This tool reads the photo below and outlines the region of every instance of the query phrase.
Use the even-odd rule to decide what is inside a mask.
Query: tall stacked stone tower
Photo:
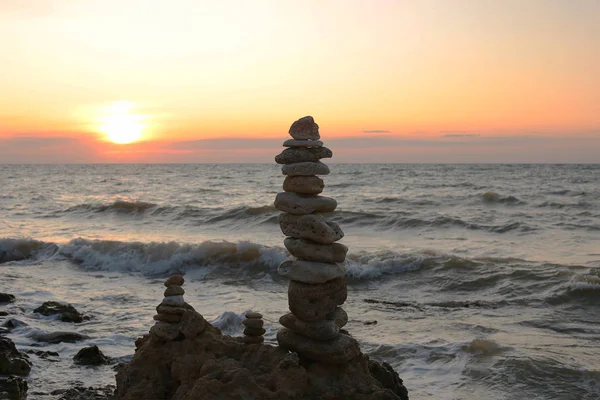
[[[347,247],[336,242],[345,235],[337,224],[324,218],[321,214],[334,211],[338,205],[335,199],[318,195],[323,191],[324,181],[316,175],[329,175],[330,169],[319,160],[332,157],[332,152],[320,141],[319,128],[311,116],[307,116],[293,123],[289,132],[292,138],[284,142],[285,150],[275,157],[276,163],[283,164],[282,171],[286,176],[283,186],[284,191],[276,196],[275,207],[282,212],[278,219],[282,232],[287,236],[283,243],[293,257],[283,262],[278,268],[279,274],[290,279],[288,293],[289,313],[282,316],[279,322],[285,327],[278,330],[277,339],[281,347],[298,353],[302,358],[324,363],[338,364],[347,362],[361,353],[357,341],[339,330],[349,321],[346,312],[340,307],[347,299],[347,284],[345,262]]]

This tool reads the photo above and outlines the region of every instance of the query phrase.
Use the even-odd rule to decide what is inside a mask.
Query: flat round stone
[[[327,263],[299,260],[292,258],[283,261],[278,267],[278,273],[282,276],[295,281],[315,284],[327,282],[334,279],[342,277],[346,275],[346,268],[342,265],[335,263]]]
[[[264,341],[264,337],[262,336],[244,336],[243,339],[244,343],[249,344],[256,344],[263,343]]]
[[[331,320],[340,328],[344,327],[347,324],[348,320],[348,316],[346,312],[341,307],[337,307],[334,311],[330,313],[326,316],[326,320]]]
[[[280,211],[296,215],[305,215],[315,213],[326,213],[333,212],[337,207],[337,201],[333,198],[322,196],[303,195],[290,192],[282,192],[277,194],[274,205]]]
[[[303,239],[299,239],[291,237],[287,237],[284,241],[284,245],[291,255],[300,259],[310,261],[315,261],[331,263],[337,263],[344,262],[345,260],[348,249],[345,245],[339,243],[327,244],[322,244]]]
[[[287,192],[292,192],[302,194],[314,195],[318,194],[322,192],[324,187],[324,181],[320,178],[314,175],[310,175],[308,176],[287,176],[284,181],[283,186],[283,190]]]
[[[320,139],[319,131],[319,127],[314,121],[313,116],[307,116],[297,120],[292,124],[290,128],[289,133],[294,139],[299,140],[316,140]]]
[[[243,335],[252,336],[258,336],[265,335],[263,334],[267,331],[263,328],[256,328],[246,327],[243,332],[245,334]]]
[[[157,306],[156,310],[158,314],[172,314],[183,315],[187,309],[188,308],[181,307],[167,306],[169,305],[159,304],[161,305]]]
[[[167,340],[174,340],[179,337],[180,333],[177,325],[165,322],[159,321],[150,329],[150,334],[162,339]]]
[[[179,286],[183,285],[185,281],[182,275],[173,275],[167,279],[164,283],[165,286],[168,287],[171,285],[179,285]]]
[[[256,328],[262,328],[264,324],[264,321],[261,319],[246,319],[242,321],[242,323],[245,327]]]
[[[343,238],[344,234],[340,227],[336,223],[325,220],[322,216],[313,214],[309,215],[303,215],[299,216],[286,213],[282,213],[278,217],[280,227],[284,235],[302,239],[308,239],[323,244],[331,244]]]
[[[160,314],[154,315],[153,318],[154,320],[159,321],[170,323],[179,323],[181,320],[181,315],[175,314],[170,314],[162,313]]]
[[[282,167],[282,174],[289,176],[299,176],[322,175],[327,175],[331,172],[329,168],[326,164],[319,162],[297,162],[299,163],[287,164]]]
[[[304,283],[297,281],[290,281],[288,288],[288,303],[290,311],[299,319],[310,322],[326,319],[327,315],[333,312],[337,307],[345,302],[347,298],[347,280],[345,277],[332,280],[325,283],[315,284]]]
[[[360,349],[357,341],[353,338],[347,335],[341,334],[331,341],[318,341],[305,337],[286,328],[281,328],[277,334],[277,341],[281,347],[290,351],[296,352],[303,358],[308,359],[327,364],[342,364],[347,362],[360,355]]]
[[[299,148],[323,147],[323,142],[319,140],[305,140],[287,139],[283,144],[284,147]]]
[[[179,285],[174,285],[171,285],[165,290],[164,295],[165,297],[174,296],[180,296],[185,294],[185,293],[184,289]]]
[[[280,317],[279,322],[285,327],[295,332],[312,339],[317,340],[325,340],[323,341],[331,340],[337,337],[339,333],[340,327],[336,325],[335,321],[331,320],[324,320],[313,322],[302,321],[291,313],[288,313]]]
[[[263,317],[264,316],[260,313],[251,311],[245,314],[246,318],[251,319],[262,319]]]
[[[170,306],[178,307],[183,306],[185,302],[183,296],[168,296],[163,298],[162,304]]]
[[[288,148],[284,150],[279,154],[275,158],[276,163],[281,164],[290,164],[302,162],[316,162],[324,158],[331,158],[333,154],[329,148],[325,147],[317,147],[315,148]]]
[[[179,327],[179,331],[187,338],[192,338],[203,332],[206,326],[206,323],[202,315],[195,311],[187,310],[183,315]]]

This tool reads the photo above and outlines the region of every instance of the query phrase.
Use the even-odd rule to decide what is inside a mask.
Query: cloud
[[[392,133],[391,131],[385,130],[381,130],[376,129],[372,130],[364,130],[361,132],[366,133]]]
[[[449,138],[463,138],[473,137],[477,137],[481,136],[479,134],[463,133],[449,133],[442,135],[442,137]]]

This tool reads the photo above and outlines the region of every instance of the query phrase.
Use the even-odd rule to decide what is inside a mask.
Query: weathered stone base
[[[319,341],[308,338],[292,331],[286,328],[281,328],[278,332],[277,339],[280,346],[291,351],[296,352],[303,358],[327,364],[341,364],[349,361],[361,354],[358,342],[353,338],[347,335],[339,334],[335,339],[328,341]]]

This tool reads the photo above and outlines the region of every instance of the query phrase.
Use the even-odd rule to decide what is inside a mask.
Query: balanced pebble
[[[174,285],[171,285],[165,290],[164,295],[165,297],[174,296],[180,296],[185,294],[185,292],[183,288],[179,285],[178,285],[172,284]]]
[[[262,328],[264,324],[264,321],[261,319],[245,319],[242,323],[244,326],[252,328]]]
[[[264,316],[260,313],[251,311],[246,313],[246,318],[251,319],[260,319]]]
[[[167,279],[164,283],[165,286],[168,287],[171,285],[179,285],[179,286],[183,285],[185,281],[182,275],[173,275]]]
[[[183,306],[185,302],[183,298],[183,296],[168,296],[163,299],[162,304],[172,306],[178,307]]]

